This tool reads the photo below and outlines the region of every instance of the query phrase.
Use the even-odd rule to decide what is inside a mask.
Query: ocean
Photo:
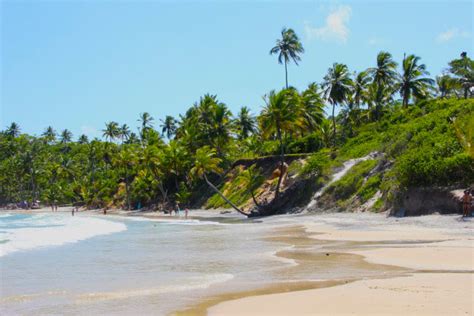
[[[142,314],[165,315],[195,303],[205,297],[225,290],[250,288],[270,282],[274,277],[274,270],[289,265],[285,261],[274,256],[275,244],[262,238],[268,230],[253,222],[241,222],[230,218],[230,223],[191,219],[151,219],[140,217],[126,217],[77,214],[73,218],[69,212],[26,214],[0,213],[0,267],[1,277],[0,300],[0,315],[27,315],[36,314],[59,315],[97,315],[102,314],[133,315]]]

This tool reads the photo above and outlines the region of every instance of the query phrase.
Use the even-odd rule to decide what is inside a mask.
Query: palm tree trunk
[[[282,139],[281,130],[279,124],[277,124],[277,136],[280,143],[280,173],[277,185],[274,199],[276,200],[279,196],[281,183],[282,182],[284,167],[283,169],[284,164],[284,160],[285,160],[283,143]]]
[[[336,143],[336,127],[335,110],[335,103],[333,103],[332,112],[333,129],[333,147],[335,147]]]
[[[254,203],[257,207],[261,207],[260,203],[257,202],[259,201],[257,201],[254,193],[253,190],[250,192]]]
[[[286,89],[288,89],[288,74],[287,67],[287,63],[285,60],[285,77],[286,85]]]
[[[233,208],[242,215],[247,216],[249,215],[247,214],[241,210],[233,203],[224,196],[214,185],[210,182],[205,174],[204,173],[204,178],[207,184],[222,198]]]

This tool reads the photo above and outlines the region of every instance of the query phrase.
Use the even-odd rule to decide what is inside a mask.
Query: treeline
[[[345,64],[334,63],[320,84],[312,83],[304,90],[300,91],[292,87],[270,92],[264,96],[261,112],[255,117],[246,106],[235,115],[214,95],[207,94],[177,118],[168,116],[158,121],[148,113],[142,113],[139,118],[139,133],[133,133],[127,125],[114,122],[107,122],[103,131],[104,140],[96,139],[89,140],[86,135],[80,135],[74,142],[72,133],[67,129],[59,133],[49,126],[40,137],[21,133],[21,129],[15,122],[0,133],[0,204],[37,200],[47,203],[81,203],[89,207],[115,206],[132,209],[138,206],[152,205],[159,208],[174,202],[187,203],[204,183],[217,190],[212,183],[237,159],[279,154],[282,171],[285,154],[316,152],[324,148],[336,150],[358,135],[360,127],[380,121],[389,114],[404,108],[415,106],[417,102],[432,98],[471,98],[474,81],[474,62],[464,52],[460,57],[449,62],[446,74],[432,79],[418,56],[412,55],[405,56],[398,71],[398,65],[389,52],[379,52],[374,67],[352,74]],[[278,54],[278,61],[286,66],[292,60],[297,62],[304,51],[296,34],[291,29],[282,31],[282,36],[270,52]],[[281,177],[275,185],[275,200],[280,192]],[[331,106],[331,115],[325,115],[324,108],[327,104]],[[249,175],[249,188],[253,178]],[[336,116],[335,111],[338,106],[340,110]]]

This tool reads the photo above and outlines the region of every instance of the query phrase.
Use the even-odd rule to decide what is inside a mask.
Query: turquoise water
[[[82,215],[73,217],[68,213],[44,214],[0,214],[0,259],[1,281],[0,315],[58,314],[79,315],[117,314],[122,315],[153,314],[163,315],[197,302],[203,297],[225,290],[254,287],[271,281],[274,269],[288,265],[272,255],[276,247],[260,238],[270,230],[251,222],[232,224],[209,221],[187,220],[164,220]]]

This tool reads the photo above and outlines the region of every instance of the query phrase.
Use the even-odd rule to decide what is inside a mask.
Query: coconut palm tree
[[[122,126],[118,128],[118,137],[121,139],[122,143],[122,144],[128,140],[130,136],[130,130],[127,124],[123,124]]]
[[[162,128],[162,136],[166,135],[168,139],[171,139],[172,136],[175,135],[177,127],[177,122],[175,118],[171,116],[167,115],[164,120],[161,120],[162,123],[160,127]]]
[[[298,37],[292,28],[288,28],[290,29],[283,28],[281,32],[281,39],[277,39],[276,44],[270,51],[270,55],[278,54],[278,64],[285,64],[285,76],[286,88],[288,89],[288,75],[287,66],[292,59],[296,66],[301,59],[300,54],[304,54],[304,49]]]
[[[252,115],[249,108],[245,106],[241,108],[239,113],[235,122],[237,127],[238,135],[239,139],[242,140],[248,138],[251,134],[255,133],[257,129],[256,124],[256,120],[254,116],[252,116]]]
[[[324,117],[324,108],[323,99],[320,92],[317,84],[314,83],[309,84],[307,89],[302,92],[300,98],[300,112],[304,119],[304,131],[314,131],[319,126],[322,121]]]
[[[288,89],[277,92],[273,90],[263,99],[266,103],[259,117],[259,121],[260,129],[265,137],[272,136],[276,136],[280,146],[280,173],[275,193],[275,199],[278,199],[281,182],[284,175],[285,153],[284,149],[283,136],[284,132],[289,132],[301,129],[303,122],[300,111],[299,102],[299,96],[295,90],[291,89]]]
[[[71,142],[73,134],[72,136],[72,134],[68,129],[64,129],[61,133],[60,137],[60,141],[62,144],[66,144],[70,142]]]
[[[107,123],[106,122],[106,127],[103,131],[103,135],[106,139],[108,142],[112,142],[117,138],[120,136],[120,130],[119,126],[117,122],[112,121]]]
[[[89,141],[88,137],[84,134],[82,134],[78,139],[78,143],[81,144],[87,144]]]
[[[42,136],[46,139],[44,140],[48,143],[54,142],[56,138],[56,132],[53,128],[52,126],[48,126],[42,134]]]
[[[323,87],[325,96],[332,106],[333,135],[333,147],[336,143],[336,126],[335,107],[346,101],[348,96],[352,90],[352,81],[350,77],[349,71],[347,66],[343,64],[334,63],[332,68],[329,68],[327,73],[324,78]]]
[[[434,80],[423,76],[427,76],[430,74],[426,70],[425,64],[419,64],[420,57],[413,55],[409,55],[403,59],[402,67],[403,71],[401,76],[400,81],[396,86],[399,90],[402,100],[403,107],[407,108],[408,103],[412,96],[418,99],[425,98],[429,95],[429,91],[434,83]]]
[[[256,170],[256,165],[253,165],[241,172],[237,178],[240,182],[241,181],[251,195],[254,203],[257,207],[261,207],[260,203],[256,200],[255,192],[264,181],[265,179],[262,175],[260,170]]]
[[[358,109],[359,108],[361,104],[367,103],[368,93],[368,86],[370,82],[370,76],[368,71],[366,70],[367,71],[362,71],[356,74],[355,74],[354,78],[353,87],[353,97],[354,103]]]
[[[471,88],[474,87],[474,61],[468,57],[466,52],[462,52],[459,59],[452,60],[449,64],[449,70],[457,79],[459,83],[462,87],[464,92],[464,99],[468,98]]]
[[[396,70],[397,64],[393,59],[391,54],[387,52],[381,51],[377,56],[377,63],[376,67],[370,68],[368,70],[372,77],[372,82],[376,91],[373,95],[375,97],[374,101],[375,105],[375,119],[380,119],[380,110],[384,104],[383,105],[384,100],[390,99],[392,94],[396,91],[392,87],[396,83],[398,78],[398,74]],[[390,93],[390,96],[385,95]]]
[[[146,137],[146,135],[147,131],[153,127],[153,123],[154,119],[148,112],[144,112],[140,114],[140,116],[138,120],[141,124],[140,135],[142,142],[143,144],[143,142]]]
[[[453,78],[448,75],[442,75],[436,77],[437,90],[439,94],[440,98],[446,98],[450,96],[454,93],[456,94],[456,91],[459,87],[457,80]]]
[[[208,180],[207,175],[209,173],[222,173],[223,171],[219,165],[221,163],[221,159],[216,156],[216,150],[209,147],[209,146],[205,146],[198,149],[196,152],[194,160],[194,165],[190,171],[191,175],[197,178],[204,179],[211,189],[215,192],[221,197],[233,208],[238,212],[243,215],[247,216],[248,215],[239,208],[232,202],[228,199]]]
[[[20,128],[18,124],[14,122],[12,122],[8,128],[7,127],[5,134],[11,137],[18,137],[20,133]]]

